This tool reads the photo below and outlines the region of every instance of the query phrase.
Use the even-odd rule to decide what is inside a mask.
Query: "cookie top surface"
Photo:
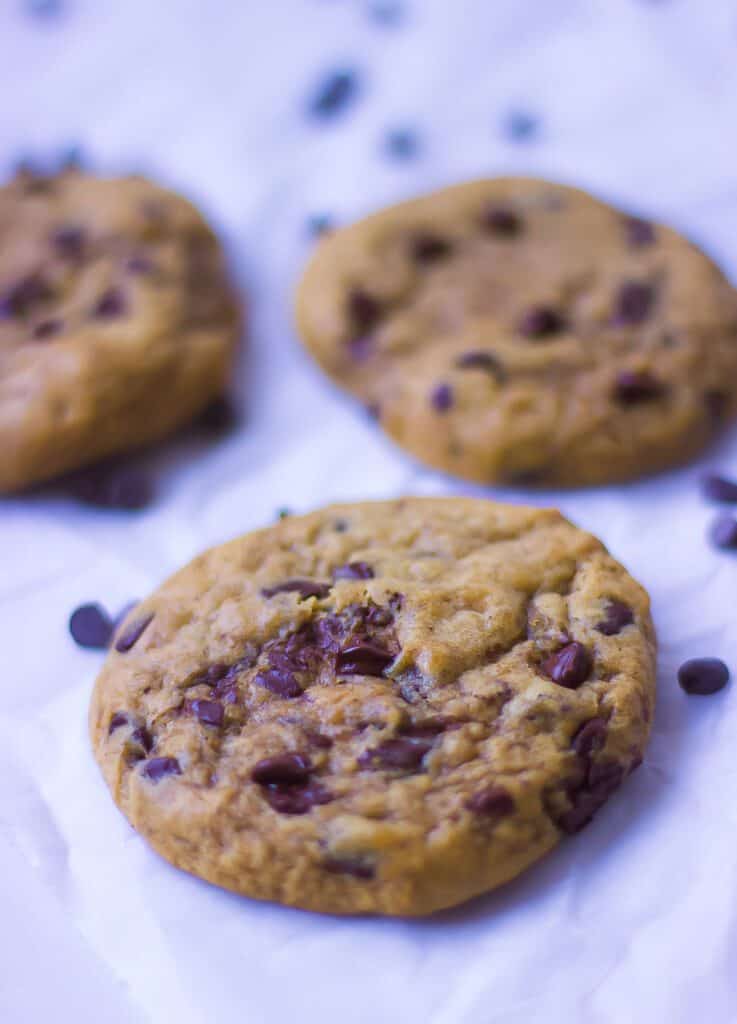
[[[16,489],[117,452],[157,439],[187,420],[224,388],[238,332],[238,315],[218,243],[198,211],[184,199],[140,177],[102,179],[70,169],[50,178],[24,172],[0,190],[0,440],[5,454],[0,472],[0,490]]]
[[[722,274],[703,253],[671,229],[632,217],[578,190],[538,180],[509,178],[463,184],[385,210],[322,239],[300,285],[297,304],[297,325],[306,345],[325,370],[378,414],[382,427],[403,446],[428,464],[476,481],[570,485],[628,478],[681,461],[702,448],[737,407],[733,382],[737,365],[737,296]]]
[[[654,642],[647,595],[595,538],[570,524],[557,512],[465,499],[406,499],[393,502],[336,506],[282,522],[204,553],[128,615],[95,687],[89,718],[94,751],[115,799],[136,829],[168,860],[204,878],[245,894],[321,911],[421,914],[459,902],[506,881],[586,822],[642,757],[654,700]]]

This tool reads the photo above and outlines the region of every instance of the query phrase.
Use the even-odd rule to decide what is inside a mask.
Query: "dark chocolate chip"
[[[390,158],[402,161],[410,160],[417,156],[420,146],[417,134],[409,129],[395,129],[387,133],[383,142],[384,151]]]
[[[330,73],[319,85],[309,103],[309,112],[315,117],[323,119],[330,118],[344,111],[355,98],[358,92],[359,82],[357,74],[351,70],[344,69]]]
[[[301,600],[313,597],[320,599],[325,598],[329,593],[331,589],[331,585],[327,583],[322,583],[317,581],[304,579],[292,579],[270,587],[262,588],[261,593],[265,598],[270,598],[279,593],[286,593],[295,592],[299,594]]]
[[[222,726],[224,719],[224,710],[222,704],[216,701],[201,699],[194,699],[190,705],[191,711],[200,722],[206,725],[217,727]]]
[[[632,610],[629,606],[622,602],[617,600],[610,600],[607,605],[604,612],[604,619],[595,626],[596,630],[606,636],[611,636],[619,634],[624,627],[634,622],[634,615]]]
[[[316,748],[326,750],[332,748],[333,744],[333,740],[328,736],[316,730],[310,729],[304,729],[303,732],[309,743]]]
[[[293,699],[301,696],[303,691],[293,672],[287,669],[280,669],[269,669],[258,673],[254,678],[254,683],[266,689],[277,696],[287,699]]]
[[[261,785],[296,785],[306,782],[312,770],[312,764],[308,754],[296,753],[285,753],[265,758],[256,763],[251,772],[251,777],[253,781]]]
[[[523,225],[522,220],[516,211],[509,206],[491,205],[484,213],[482,219],[482,225],[488,232],[503,238],[511,238],[520,234]]]
[[[155,783],[166,776],[174,774],[181,775],[181,769],[178,760],[172,757],[157,757],[146,761],[142,769],[143,776]]]
[[[145,753],[150,752],[153,747],[153,739],[148,729],[144,726],[139,726],[132,731],[129,738],[129,743],[135,744],[141,747]]]
[[[115,650],[120,653],[126,653],[133,647],[152,621],[155,613],[151,613],[134,620],[118,637],[115,642]]]
[[[150,504],[154,496],[154,488],[151,478],[140,469],[120,464],[107,463],[91,467],[68,476],[64,481],[65,488],[75,497],[86,504],[101,508],[118,509],[129,511],[139,510]]]
[[[238,423],[238,416],[232,400],[227,395],[222,395],[210,402],[197,419],[197,425],[206,432],[217,435],[221,435],[234,429]]]
[[[214,663],[194,678],[191,685],[202,684],[212,687],[216,687],[229,673],[231,667],[223,663]]]
[[[732,504],[737,503],[737,482],[715,474],[707,474],[702,481],[702,491],[705,497],[715,502]]]
[[[96,318],[103,319],[111,319],[116,318],[124,314],[126,310],[126,303],[124,295],[120,289],[112,287],[102,294],[93,308],[93,314]]]
[[[344,564],[335,568],[332,573],[334,579],[369,579],[374,578],[374,572],[371,566],[365,562],[359,561]]]
[[[587,679],[592,669],[592,659],[589,651],[584,645],[576,641],[572,641],[550,656],[542,664],[542,670],[555,684],[572,689],[576,689]]]
[[[356,287],[349,292],[347,301],[349,318],[352,328],[358,332],[368,331],[376,327],[381,317],[382,309],[380,301],[363,289]]]
[[[604,718],[594,717],[582,724],[575,734],[571,742],[571,746],[575,754],[585,760],[590,758],[593,752],[599,750],[604,746],[607,735],[607,724]]]
[[[430,396],[430,401],[433,408],[439,412],[446,412],[453,406],[453,391],[450,385],[446,383],[441,383],[435,387]]]
[[[58,318],[50,318],[37,323],[32,331],[33,337],[38,340],[45,340],[59,334],[63,329],[64,324],[62,320]]]
[[[49,285],[41,274],[32,274],[20,280],[7,291],[0,299],[0,318],[23,316],[27,314],[36,306],[50,299],[53,294]]]
[[[322,865],[327,871],[336,874],[343,874],[366,880],[375,878],[375,867],[366,860],[356,857],[329,857],[323,860]]]
[[[411,258],[418,264],[428,264],[438,262],[447,258],[452,253],[452,245],[448,240],[439,235],[428,232],[423,232],[413,237],[410,244]]]
[[[72,614],[69,621],[69,630],[74,640],[79,646],[90,649],[103,650],[108,648],[113,631],[113,624],[108,614],[99,604],[90,603],[78,607]]]
[[[144,275],[148,275],[154,272],[156,267],[152,259],[148,256],[144,254],[135,254],[127,259],[125,263],[125,268],[129,273]]]
[[[502,123],[503,134],[513,142],[525,142],[532,141],[539,132],[539,119],[530,112],[520,110],[508,112]]]
[[[663,384],[648,371],[634,371],[624,370],[617,375],[614,392],[615,397],[621,404],[630,405],[656,400],[662,397],[665,390]]]
[[[654,304],[655,294],[653,286],[645,282],[629,281],[622,284],[616,296],[612,319],[614,324],[618,326],[632,326],[642,324],[649,316]]]
[[[726,685],[730,677],[729,669],[724,662],[715,658],[699,658],[686,661],[678,670],[678,679],[680,686],[690,695],[709,695],[719,691]]]
[[[717,518],[710,528],[709,535],[712,542],[717,548],[730,550],[737,549],[737,521],[732,515],[722,515]]]
[[[386,740],[375,747],[366,750],[358,757],[358,763],[361,767],[379,770],[384,769],[413,770],[420,766],[424,757],[433,747],[434,739],[404,737]]]
[[[129,718],[127,714],[123,712],[116,712],[111,717],[108,729],[108,735],[110,735],[118,729],[129,724]]]
[[[590,822],[595,814],[619,786],[624,776],[624,770],[621,765],[611,762],[592,766],[587,783],[580,787],[569,791],[571,808],[558,817],[557,824],[567,833],[572,834],[577,832]]]
[[[476,814],[496,818],[502,818],[514,812],[515,808],[515,802],[509,793],[499,785],[492,784],[473,794],[465,803],[466,808]]]
[[[506,372],[501,362],[494,354],[484,351],[469,351],[462,354],[456,359],[455,366],[460,369],[478,369],[488,373],[495,378],[499,384],[504,383],[507,377]]]
[[[338,652],[336,659],[336,672],[340,675],[363,675],[377,677],[382,677],[385,671],[394,660],[394,656],[388,651],[377,644],[368,642],[351,645]]]
[[[84,230],[80,226],[67,225],[56,230],[51,237],[52,245],[59,256],[64,259],[75,261],[79,260],[84,252],[86,238]]]
[[[624,221],[624,225],[627,243],[633,247],[641,247],[650,245],[655,242],[655,230],[653,224],[648,221],[635,217],[627,217]]]
[[[309,812],[313,806],[325,804],[331,802],[334,798],[332,793],[316,781],[312,780],[301,786],[294,785],[280,786],[279,785],[262,787],[261,792],[265,799],[274,810],[282,814],[299,815]]]
[[[519,322],[517,328],[519,334],[529,338],[539,339],[554,336],[565,329],[565,321],[559,312],[551,307],[543,306],[533,306],[525,313]]]

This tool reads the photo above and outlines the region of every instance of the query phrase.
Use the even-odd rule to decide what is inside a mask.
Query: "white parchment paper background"
[[[61,16],[29,17],[26,0],[0,0],[0,162],[5,170],[27,149],[48,152],[79,141],[100,169],[147,169],[192,194],[223,231],[251,305],[251,352],[238,384],[249,415],[237,433],[218,445],[178,443],[154,458],[161,493],[155,506],[139,514],[93,513],[58,497],[0,501],[0,1019],[11,1024],[46,1021],[241,1024],[421,1022],[425,1024],[520,1024],[530,1022],[725,1024],[737,1020],[737,693],[689,699],[675,685],[676,666],[688,655],[721,655],[737,672],[737,561],[711,550],[703,536],[712,512],[699,497],[697,480],[707,463],[737,472],[737,435],[694,467],[640,484],[592,492],[536,495],[599,534],[651,591],[662,646],[658,712],[647,762],[590,827],[519,881],[471,906],[422,922],[330,919],[238,899],[173,870],[148,851],[112,806],[87,748],[85,706],[100,659],[73,646],[65,626],[74,605],[95,598],[114,608],[144,593],[202,547],[271,520],[280,505],[302,511],[330,500],[464,491],[463,486],[421,469],[382,439],[363,414],[332,389],[298,349],[288,313],[292,284],[309,248],[304,220],[317,212],[345,220],[421,189],[469,176],[515,170],[559,176],[676,223],[737,273],[737,7],[725,0],[406,0],[402,23],[384,28],[368,17],[369,0],[67,0]],[[360,71],[362,91],[347,115],[320,126],[303,116],[307,97],[324,72],[343,65]],[[381,155],[385,131],[407,124],[422,136],[418,159],[398,164]],[[509,111],[522,109],[539,116],[539,132],[525,143],[510,141],[500,127]]]

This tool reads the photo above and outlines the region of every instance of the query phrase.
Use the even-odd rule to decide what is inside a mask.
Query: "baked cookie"
[[[49,177],[24,172],[0,190],[0,448],[0,492],[17,490],[103,458],[157,440],[189,420],[225,387],[238,334],[238,314],[218,243],[199,213],[184,199],[141,178],[101,179],[69,169]]]
[[[408,499],[391,502],[335,506],[244,536],[197,558],[127,616],[95,688],[89,717],[94,751],[114,798],[134,827],[170,862],[221,886],[255,897],[319,911],[419,915],[453,905],[507,881],[589,820],[641,759],[653,710],[655,645],[647,595],[595,538],[573,526],[557,512],[464,499]]]
[[[544,181],[509,178],[461,185],[388,209],[322,239],[297,294],[297,321],[305,344],[325,370],[377,414],[385,431],[426,464],[474,481],[550,485],[593,484],[632,477],[685,460],[701,449],[737,408],[737,296],[724,277],[703,253],[671,229],[626,215],[580,191]]]

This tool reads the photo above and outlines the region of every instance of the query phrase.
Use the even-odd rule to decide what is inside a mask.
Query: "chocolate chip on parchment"
[[[96,603],[88,603],[77,608],[72,614],[69,621],[69,630],[74,640],[79,646],[90,649],[105,650],[109,645],[113,631],[113,623],[108,614],[102,606]]]
[[[318,86],[309,103],[308,109],[312,116],[322,119],[331,118],[343,112],[356,97],[359,89],[359,80],[356,72],[349,69],[342,69],[329,73]]]
[[[689,660],[682,664],[678,671],[678,682],[685,692],[692,695],[709,695],[715,693],[724,688],[730,677],[729,669],[723,661],[715,658],[698,658]]]

